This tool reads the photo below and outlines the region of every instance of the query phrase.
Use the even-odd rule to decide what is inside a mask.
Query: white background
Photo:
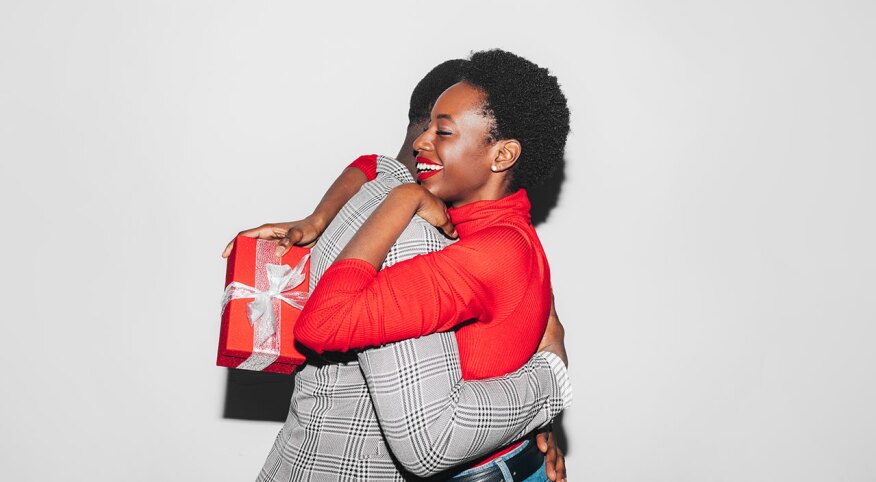
[[[559,205],[539,230],[550,259],[577,399],[564,418],[571,480],[600,481],[876,481],[876,395],[875,209],[876,6],[864,1],[587,1],[568,4],[545,2],[256,2],[206,1],[0,2],[0,153],[2,344],[3,388],[0,400],[0,469],[5,480],[253,480],[280,424],[221,419],[226,372],[214,364],[224,268],[218,254],[235,231],[264,222],[294,219],[307,213],[342,166],[363,152],[396,153],[402,138],[409,94],[418,79],[438,62],[489,47],[504,47],[553,70],[568,96],[573,116],[566,176]]]

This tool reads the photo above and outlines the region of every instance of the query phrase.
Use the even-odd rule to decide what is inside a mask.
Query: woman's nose
[[[428,129],[415,139],[413,146],[414,150],[422,152],[423,151],[431,151],[432,149],[430,134]]]

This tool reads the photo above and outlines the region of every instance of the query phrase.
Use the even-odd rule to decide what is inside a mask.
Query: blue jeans
[[[546,474],[546,469],[544,461],[542,466],[534,473],[529,477],[522,482],[550,482]]]
[[[486,470],[497,465],[505,477],[505,482],[512,482],[513,478],[504,461],[512,457],[522,451],[528,444],[533,442],[530,440],[526,440],[518,447],[508,453],[494,459],[487,464],[469,469],[462,472],[450,479],[466,475],[477,473]],[[522,482],[545,482],[550,480],[546,477],[545,463],[543,462],[541,467]]]

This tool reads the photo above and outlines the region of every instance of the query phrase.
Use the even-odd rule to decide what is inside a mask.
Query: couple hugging
[[[296,376],[289,414],[257,479],[261,481],[383,480],[526,481],[564,480],[565,463],[549,431],[541,430],[571,402],[562,329],[553,306],[548,262],[530,219],[530,204],[525,189],[544,180],[562,160],[570,122],[567,102],[554,76],[530,61],[500,49],[473,53],[469,59],[442,62],[421,80],[412,94],[406,138],[396,158],[373,155],[360,157],[341,173],[310,216],[296,222],[269,224],[239,233],[244,236],[280,240],[279,255],[294,245],[312,245],[310,298],[295,325],[295,339],[312,351]]]

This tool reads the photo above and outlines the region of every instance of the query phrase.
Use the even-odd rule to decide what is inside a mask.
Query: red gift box
[[[227,262],[226,287],[217,361],[218,366],[291,374],[306,358],[296,349],[293,334],[294,325],[300,313],[300,308],[292,307],[289,302],[302,306],[308,292],[309,282],[309,248],[292,247],[281,259],[273,255],[278,242],[238,236]]]

